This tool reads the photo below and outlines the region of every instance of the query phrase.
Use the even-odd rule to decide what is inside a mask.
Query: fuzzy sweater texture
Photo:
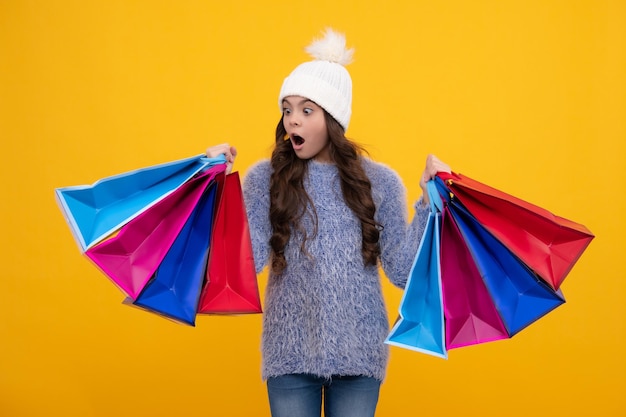
[[[389,322],[382,294],[379,267],[364,265],[361,249],[361,229],[359,220],[345,203],[342,195],[337,166],[310,160],[304,186],[312,200],[318,217],[318,233],[313,237],[313,220],[305,215],[302,220],[304,228],[308,231],[307,254],[300,251],[301,236],[294,232],[285,250],[287,266],[281,275],[270,272],[265,295],[262,342],[262,379],[286,374],[305,373],[328,378],[334,375],[362,375],[384,380],[388,357],[388,348],[384,341],[389,331]],[[392,169],[363,157],[363,165],[372,185],[372,193],[376,207],[376,220],[383,225],[379,241],[381,249],[380,263],[386,275],[396,287],[404,288],[428,215],[428,210],[417,203],[414,219],[409,224],[406,203],[406,191],[398,175]],[[257,274],[269,264],[271,250],[269,242],[272,230],[269,218],[269,196],[271,168],[269,160],[263,160],[250,168],[243,182],[243,190],[249,221]]]

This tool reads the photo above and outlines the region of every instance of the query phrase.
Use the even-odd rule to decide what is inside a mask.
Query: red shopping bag
[[[555,215],[544,209],[481,183],[466,176],[455,173],[439,173],[438,176],[444,180],[452,193],[478,221],[552,288],[558,289],[568,273],[590,243],[594,236],[585,226]]]
[[[262,312],[248,223],[239,176],[237,172],[226,175],[218,175],[216,179],[218,188],[216,197],[217,203],[214,220],[205,283],[199,302],[198,313],[228,314],[257,313]]]

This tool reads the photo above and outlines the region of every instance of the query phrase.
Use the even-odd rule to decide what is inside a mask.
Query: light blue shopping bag
[[[55,189],[57,201],[82,252],[108,236],[129,221],[171,193],[199,172],[212,166],[226,162],[224,156],[209,158],[200,155],[193,157],[139,169],[102,179],[90,185],[64,187]]]
[[[442,202],[432,180],[428,182],[428,191],[431,210],[405,289],[399,308],[400,317],[392,329],[385,343],[429,354],[447,359],[447,351],[445,343],[444,322],[440,261],[440,242]]]

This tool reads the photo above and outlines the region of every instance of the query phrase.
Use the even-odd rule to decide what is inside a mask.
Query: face
[[[330,162],[329,145],[329,139],[323,109],[310,100],[299,96],[289,96],[283,99],[283,125],[287,133],[289,139],[297,156],[301,159],[313,159],[323,162]]]

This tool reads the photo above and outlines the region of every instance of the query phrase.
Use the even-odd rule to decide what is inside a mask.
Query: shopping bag
[[[197,313],[229,314],[246,313],[262,313],[249,228],[238,172],[227,175],[220,175],[216,177],[217,185],[217,206],[213,226],[205,284],[201,296]]]
[[[441,237],[441,271],[444,306],[444,313],[446,321],[446,345],[448,349],[503,339],[509,337],[506,329],[499,315],[476,265],[459,229],[451,215],[448,207],[444,206]]]
[[[56,199],[75,239],[83,252],[118,229],[124,224],[171,193],[200,171],[212,165],[225,163],[225,157],[208,158],[197,156],[131,171],[102,179],[91,185],[64,187],[55,189]]]
[[[388,344],[398,346],[447,359],[447,350],[445,342],[443,306],[440,261],[440,253],[441,213],[435,202],[440,198],[429,181],[429,199],[431,203],[431,209],[409,276],[400,304],[399,311],[400,315],[385,341]]]
[[[594,236],[583,226],[555,216],[544,210],[475,182],[455,174],[439,173],[437,178],[427,185],[435,184],[441,199],[441,210],[440,268],[445,330],[445,348],[449,349],[508,338],[514,335],[565,302],[562,292],[558,287],[564,275],[574,264]],[[574,250],[567,259],[567,266],[557,271],[558,259],[565,259],[560,253],[569,243]],[[545,255],[543,264],[534,264],[528,260],[538,259]],[[402,300],[409,299],[410,288],[408,284]],[[550,245],[558,246],[554,253],[547,253]],[[401,319],[394,327],[394,336],[401,324]],[[400,346],[418,350],[404,344],[395,343]],[[553,281],[545,271],[552,273]],[[514,238],[506,234],[511,231]],[[551,268],[540,268],[547,265]]]
[[[220,164],[203,171],[195,177],[186,182],[180,187],[121,227],[118,233],[88,249],[85,253],[119,288],[134,301],[154,273],[190,216],[208,185],[218,173],[225,171],[225,164]]]
[[[211,181],[194,210],[169,250],[152,278],[147,284],[134,302],[135,305],[183,323],[194,326],[199,298],[206,271],[213,218],[216,190],[216,183]]]
[[[459,229],[486,286],[492,301],[496,308],[507,330],[509,337],[514,335],[529,325],[565,302],[563,295],[560,290],[555,291],[536,275],[483,227],[456,199],[450,199],[448,203],[449,213]]]
[[[482,225],[549,285],[554,289],[558,289],[568,273],[590,243],[594,236],[585,226],[555,215],[544,209],[481,183],[461,174],[438,173],[438,176],[445,181],[448,188],[477,221]]]

